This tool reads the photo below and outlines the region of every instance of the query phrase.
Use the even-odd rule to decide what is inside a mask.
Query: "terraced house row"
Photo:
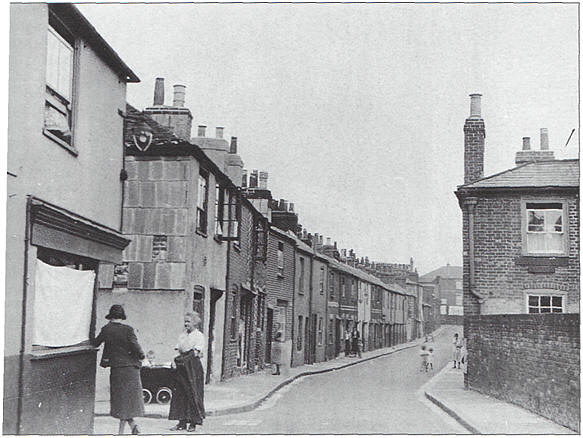
[[[302,229],[292,203],[274,200],[267,186],[267,172],[245,172],[235,136],[224,140],[224,129],[219,126],[211,137],[201,125],[191,137],[193,116],[185,104],[186,86],[174,85],[172,104],[165,103],[163,78],[156,81],[153,105],[140,111],[126,103],[126,85],[140,80],[73,4],[12,4],[11,9],[7,209],[7,263],[4,368],[4,433],[92,434],[94,402],[108,393],[106,372],[96,365],[97,353],[89,342],[103,323],[107,309],[114,303],[123,304],[141,344],[153,362],[168,363],[173,359],[175,340],[183,328],[183,313],[196,309],[202,316],[201,328],[208,339],[204,359],[207,384],[260,370],[271,362],[272,343],[277,332],[283,334],[285,366],[296,366],[330,359],[342,353],[344,332],[356,324],[362,334],[364,350],[395,344],[420,336],[426,328],[427,302],[412,264],[375,264]]]
[[[182,328],[181,316],[185,311],[196,310],[202,315],[201,328],[208,338],[205,364],[207,383],[257,371],[271,364],[271,351],[276,333],[281,333],[283,344],[283,365],[292,367],[331,359],[344,352],[344,334],[356,326],[362,336],[362,347],[365,351],[404,342],[423,334],[422,289],[419,285],[413,263],[400,265],[376,264],[355,256],[354,251],[338,250],[337,245],[303,229],[291,202],[274,200],[267,186],[268,172],[245,171],[238,150],[237,138],[223,139],[224,127],[217,127],[213,137],[206,136],[206,126],[198,125],[197,137],[190,137],[192,114],[184,106],[185,86],[175,84],[172,105],[164,104],[164,80],[158,77],[154,93],[154,105],[141,111],[127,105],[124,129],[126,183],[123,207],[123,234],[132,241],[124,252],[124,262],[110,267],[109,280],[99,285],[98,317],[105,313],[112,303],[123,303],[130,314],[140,315],[133,323],[140,335],[141,342],[160,364],[172,361],[173,341]],[[104,373],[98,389],[107,386]]]

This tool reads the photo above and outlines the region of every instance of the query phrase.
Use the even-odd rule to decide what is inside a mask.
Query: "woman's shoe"
[[[131,434],[134,435],[139,435],[140,433],[140,431],[137,424],[134,424],[134,425],[131,430]]]
[[[186,423],[179,422],[178,424],[170,428],[171,432],[172,431],[186,430]]]
[[[196,425],[194,424],[190,424],[188,427],[187,432],[195,432],[196,428]]]

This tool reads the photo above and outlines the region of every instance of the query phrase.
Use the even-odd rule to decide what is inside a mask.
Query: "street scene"
[[[10,18],[7,141],[3,433],[16,435],[235,434],[580,434],[579,4],[564,3],[525,4],[160,3],[12,3],[6,10]]]

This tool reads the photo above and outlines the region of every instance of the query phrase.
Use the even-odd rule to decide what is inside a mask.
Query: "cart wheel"
[[[170,389],[166,387],[161,387],[157,392],[156,397],[156,401],[160,404],[167,404],[171,401],[172,397],[172,393]]]
[[[144,388],[143,387],[142,392],[144,404],[147,404],[151,402],[152,400],[152,394],[148,389]]]

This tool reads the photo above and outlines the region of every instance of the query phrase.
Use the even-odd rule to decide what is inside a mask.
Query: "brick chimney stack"
[[[470,115],[466,120],[464,126],[464,184],[483,177],[484,169],[485,129],[485,125],[481,115],[481,94],[471,94]]]
[[[515,164],[518,165],[524,164],[530,162],[552,160],[554,160],[554,152],[549,149],[549,145],[548,128],[540,128],[540,150],[531,150],[530,143],[530,137],[523,137],[523,141],[522,150],[516,152],[515,160]]]
[[[185,101],[185,92],[186,86],[178,84],[174,86],[174,91],[173,106],[168,106],[164,104],[164,78],[156,78],[154,93],[153,106],[145,108],[144,112],[161,125],[167,127],[178,137],[185,140],[190,140],[192,120],[193,118],[189,109],[184,107]]]

